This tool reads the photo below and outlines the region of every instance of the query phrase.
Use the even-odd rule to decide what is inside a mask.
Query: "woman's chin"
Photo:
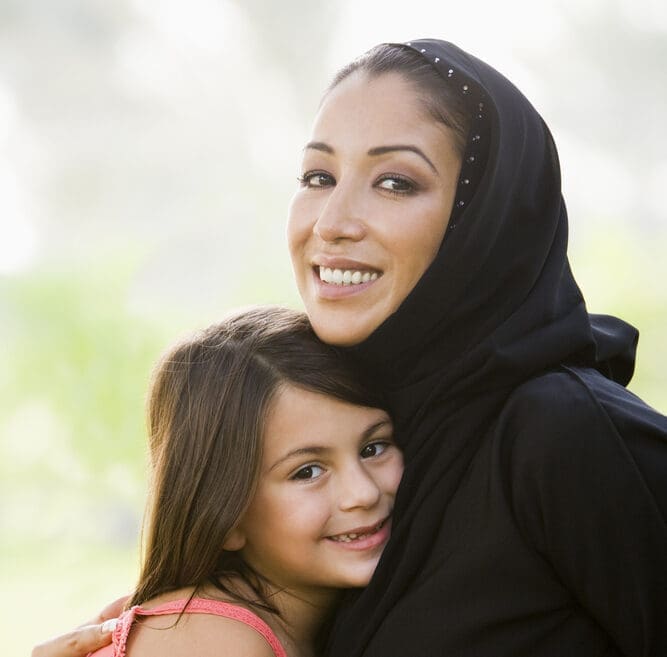
[[[339,347],[349,347],[359,344],[368,338],[377,328],[381,322],[373,321],[369,318],[360,317],[358,313],[337,312],[320,313],[316,311],[312,313],[308,312],[309,318],[315,332],[319,339],[328,344]]]

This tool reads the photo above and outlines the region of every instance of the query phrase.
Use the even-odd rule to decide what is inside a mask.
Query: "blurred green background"
[[[152,364],[165,346],[182,333],[210,323],[231,308],[261,301],[298,306],[283,235],[286,209],[295,184],[299,154],[322,89],[336,68],[374,44],[431,35],[451,40],[492,63],[514,81],[543,113],[559,145],[571,224],[571,260],[592,311],[618,314],[641,329],[638,369],[631,388],[659,409],[667,410],[667,351],[663,346],[667,315],[667,226],[664,196],[667,183],[667,142],[663,129],[667,108],[667,10],[657,1],[552,0],[461,3],[397,2],[226,0],[0,0],[0,569],[2,654],[24,655],[35,642],[83,621],[112,599],[130,590],[137,574],[138,540],[145,489],[144,397]]]

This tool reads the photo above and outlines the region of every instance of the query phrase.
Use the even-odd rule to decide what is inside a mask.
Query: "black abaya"
[[[445,41],[419,40],[407,45],[429,60],[446,83],[463,94],[474,119],[449,228],[436,259],[398,310],[362,344],[346,349],[373,385],[387,393],[407,465],[394,510],[392,536],[369,587],[350,598],[339,614],[328,644],[332,657],[442,655],[447,657],[667,655],[667,419],[624,389],[632,374],[637,334],[632,327],[612,317],[589,315],[567,261],[567,216],[560,190],[559,166],[551,135],[537,112],[511,83],[489,66]]]

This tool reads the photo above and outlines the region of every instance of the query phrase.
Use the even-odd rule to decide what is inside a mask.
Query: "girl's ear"
[[[223,549],[227,551],[239,551],[244,547],[246,542],[246,538],[242,530],[238,526],[229,533],[223,544]]]

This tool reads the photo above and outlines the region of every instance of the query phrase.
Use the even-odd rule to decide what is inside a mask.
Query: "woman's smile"
[[[351,259],[320,255],[313,258],[312,274],[315,280],[314,285],[319,297],[323,299],[338,299],[361,293],[373,285],[383,276],[383,271],[374,266],[362,261]]]
[[[355,74],[334,88],[325,98],[313,129],[313,139],[305,148],[299,187],[292,201],[288,225],[288,240],[297,284],[316,334],[326,342],[342,346],[360,343],[401,305],[433,260],[442,242],[456,191],[460,159],[453,135],[446,126],[424,118],[424,110],[408,81],[392,73],[371,79]]]
[[[379,273],[366,270],[352,269],[332,268],[321,265],[317,269],[320,280],[328,284],[347,286],[355,286],[377,280]]]

